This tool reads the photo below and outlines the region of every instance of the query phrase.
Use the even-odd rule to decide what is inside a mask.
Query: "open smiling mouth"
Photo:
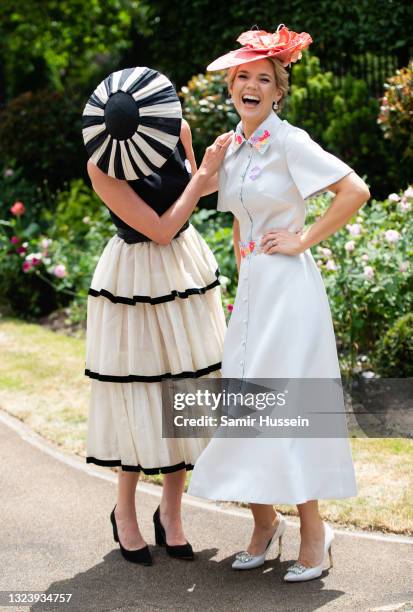
[[[242,101],[244,105],[248,108],[255,108],[260,103],[260,99],[256,96],[250,95],[246,95],[242,96]]]

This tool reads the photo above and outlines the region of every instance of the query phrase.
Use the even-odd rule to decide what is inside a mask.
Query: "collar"
[[[244,135],[242,121],[239,122],[236,128],[231,145],[231,149],[234,151],[238,150],[245,141],[256,149],[259,153],[264,154],[268,148],[277,130],[279,125],[282,121],[273,111],[258,127],[253,133],[247,141]]]

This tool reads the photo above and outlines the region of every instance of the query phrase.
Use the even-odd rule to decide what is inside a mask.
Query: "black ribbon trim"
[[[90,288],[87,294],[96,297],[104,297],[108,299],[113,303],[118,303],[130,305],[134,305],[137,303],[146,303],[154,305],[175,300],[177,298],[185,299],[192,295],[199,295],[204,294],[209,290],[214,288],[220,285],[219,278],[219,269],[215,273],[217,279],[208,285],[200,288],[189,288],[182,292],[175,290],[168,294],[154,298],[147,296],[136,295],[131,298],[120,296],[116,296],[105,289],[97,290]]]
[[[121,467],[123,471],[134,472],[142,472],[148,475],[163,474],[172,473],[184,469],[188,470],[193,470],[194,466],[193,464],[187,464],[184,462],[171,466],[152,468],[143,468],[141,465],[135,466],[122,465],[121,460],[103,460],[88,456],[86,458],[86,462],[105,467]]]
[[[222,362],[217,363],[196,371],[190,371],[173,374],[169,372],[159,375],[148,376],[136,375],[131,374],[126,376],[104,375],[85,369],[85,375],[91,378],[104,382],[124,383],[139,382],[151,383],[154,382],[161,382],[164,380],[171,379],[198,378],[218,370],[222,368]]]

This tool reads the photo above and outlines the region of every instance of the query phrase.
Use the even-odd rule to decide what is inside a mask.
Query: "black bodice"
[[[158,171],[142,179],[127,182],[137,194],[152,208],[160,215],[161,215],[176,201],[185,189],[191,178],[191,174],[187,169],[185,165],[186,156],[184,147],[180,139],[173,153]],[[138,232],[127,224],[109,209],[110,215],[115,226],[120,230],[119,234],[122,238],[131,237],[125,241],[137,242],[149,239]],[[136,240],[132,240],[135,235]]]

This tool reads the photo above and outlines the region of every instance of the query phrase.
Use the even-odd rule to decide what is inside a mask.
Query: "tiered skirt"
[[[226,326],[221,301],[218,266],[213,253],[192,225],[167,245],[159,245],[153,242],[128,244],[116,235],[107,244],[96,267],[88,297],[86,367],[85,374],[91,378],[91,396],[88,421],[87,462],[107,466],[118,466],[127,471],[142,471],[149,474],[170,472],[185,468],[190,470],[209,441],[205,438],[162,438],[162,380],[173,378],[220,377],[222,350]]]

